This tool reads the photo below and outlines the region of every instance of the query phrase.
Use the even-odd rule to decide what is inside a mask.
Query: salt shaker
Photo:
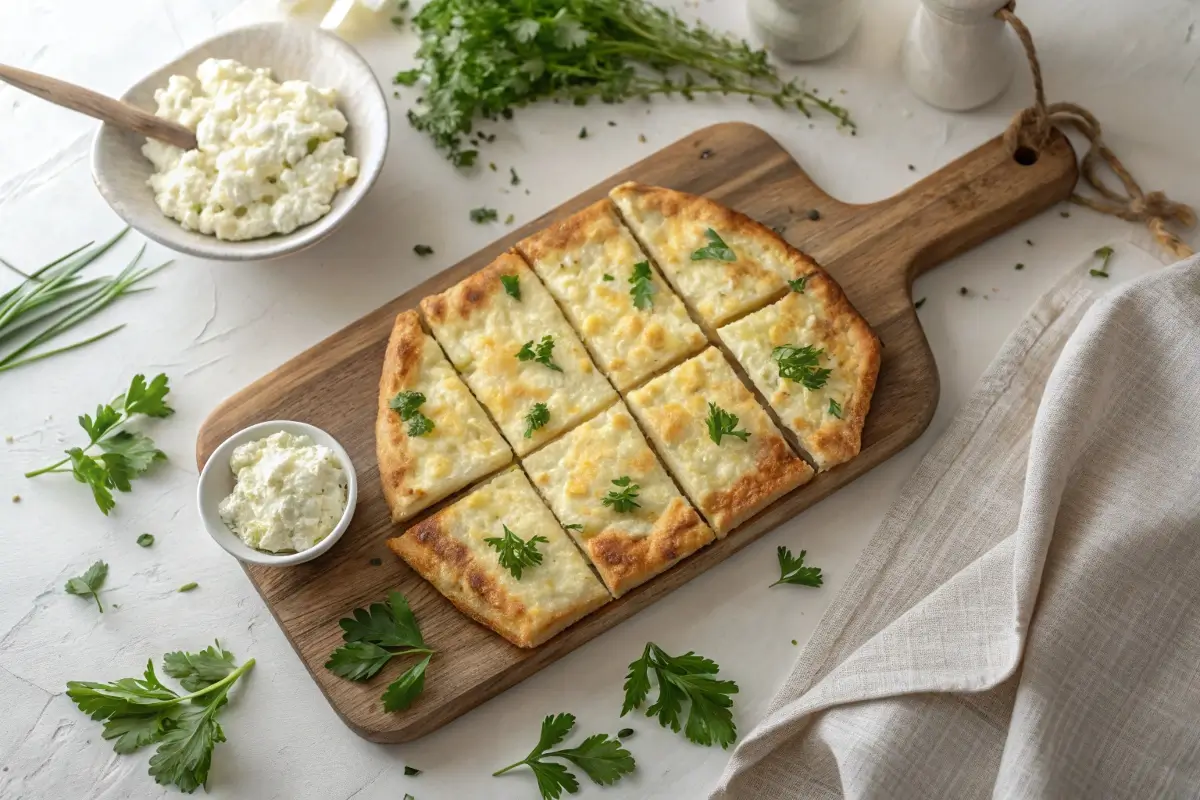
[[[809,61],[826,57],[846,44],[856,27],[861,16],[862,0],[748,0],[748,14],[752,29],[770,53],[785,61]]]
[[[978,107],[998,97],[1008,86],[1014,70],[1013,48],[1005,23],[994,15],[1006,4],[1001,0],[922,0],[912,21],[902,51],[902,69],[910,89],[926,103],[948,110],[966,110]]]

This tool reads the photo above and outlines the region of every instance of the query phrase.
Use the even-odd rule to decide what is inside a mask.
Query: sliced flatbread
[[[419,303],[432,332],[477,398],[481,401],[519,456],[525,454],[559,433],[594,415],[616,400],[616,392],[601,373],[544,286],[519,255],[507,253],[442,294],[425,298]],[[548,414],[539,428],[531,426],[527,418],[540,403]],[[549,357],[538,362],[535,355],[545,342],[553,342]],[[517,356],[525,349],[526,361]],[[512,288],[506,291],[504,277]]]
[[[517,244],[517,249],[524,255],[560,305],[601,368],[622,392],[704,348],[709,343],[699,327],[691,320],[683,304],[658,273],[627,229],[622,225],[611,202],[607,198]],[[640,274],[649,276],[633,283],[634,266],[647,261]]]
[[[456,502],[410,528],[402,536],[388,540],[388,546],[462,611],[519,647],[535,647],[612,599],[521,470],[515,467],[500,474]],[[548,540],[536,544],[542,563],[523,567],[520,581],[499,563],[499,552],[484,539],[505,537],[504,527],[527,542],[538,535]]]
[[[609,192],[623,218],[680,295],[712,329],[781,297],[788,287],[787,281],[808,272],[812,262],[764,225],[706,198],[664,188],[625,182]],[[713,232],[727,248],[720,248],[707,232]],[[714,257],[727,249],[732,261]],[[706,252],[706,257],[693,258],[694,254]]]
[[[790,449],[781,433],[717,348],[709,348],[627,395],[628,404],[678,482],[722,539],[729,531],[788,492],[812,479],[813,469]],[[734,429],[748,434],[745,441],[728,433],[716,444],[708,433],[709,403],[738,418]]]
[[[403,522],[423,509],[511,462],[513,453],[431,337],[422,330],[417,311],[406,311],[397,316],[387,347],[380,383],[376,430],[376,448],[384,494],[394,521]],[[418,392],[425,398],[417,406],[417,412],[432,423],[432,428],[417,435],[408,434],[422,431],[422,424],[415,416],[406,422],[390,404],[401,392]]]
[[[720,329],[718,334],[783,423],[796,437],[821,471],[857,456],[861,446],[861,436],[880,365],[880,344],[870,328],[846,298],[835,282],[818,269],[808,275],[802,292],[792,292],[779,301]],[[789,345],[818,353],[817,368],[830,370],[824,381],[812,380],[813,388],[806,388],[804,382],[780,376],[780,365],[772,354],[775,348]]]
[[[523,465],[557,517],[586,554],[615,598],[663,571],[713,540],[714,534],[678,490],[651,450],[624,404],[620,403],[528,457]],[[628,492],[637,506],[612,501],[612,493]],[[624,488],[613,481],[626,481]]]

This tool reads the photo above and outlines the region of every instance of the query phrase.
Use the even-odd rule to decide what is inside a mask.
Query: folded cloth
[[[739,743],[712,798],[860,798],[969,800],[973,798],[1167,798],[1200,796],[1200,259],[1193,258],[1094,300],[1082,279],[1071,279],[1041,300],[983,377],[973,395],[906,485],[763,720]]]

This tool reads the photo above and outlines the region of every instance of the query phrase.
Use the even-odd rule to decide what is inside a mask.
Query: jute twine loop
[[[1190,206],[1172,201],[1161,190],[1146,193],[1101,138],[1101,127],[1095,116],[1081,106],[1067,102],[1046,104],[1042,72],[1030,31],[1015,14],[1015,2],[1011,1],[995,15],[1011,26],[1023,46],[1030,67],[1035,89],[1034,105],[1016,114],[1004,134],[1004,142],[1013,155],[1023,147],[1039,153],[1047,144],[1054,124],[1065,124],[1074,128],[1089,140],[1089,148],[1081,162],[1080,169],[1084,179],[1100,197],[1087,196],[1077,193],[1072,195],[1073,202],[1128,221],[1145,223],[1160,245],[1175,257],[1181,259],[1195,252],[1166,226],[1171,221],[1189,229],[1197,223],[1196,213]],[[1124,188],[1123,194],[1105,184],[1098,173],[1103,165],[1117,176]]]

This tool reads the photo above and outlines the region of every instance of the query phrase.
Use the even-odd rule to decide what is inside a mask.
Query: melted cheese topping
[[[412,492],[412,505],[405,510],[405,518],[460,489],[475,480],[502,467],[511,460],[511,450],[492,424],[474,397],[458,376],[432,338],[423,334],[420,367],[410,375],[402,389],[423,393],[426,399],[418,410],[434,422],[434,428],[428,434],[406,437],[408,462],[403,486]],[[407,431],[408,423],[401,420],[398,412],[392,411],[394,419],[389,421]]]
[[[496,281],[491,296],[475,306],[467,317],[456,312],[453,298],[448,305],[452,309],[444,321],[429,320],[434,333],[476,396],[484,404],[518,454],[523,455],[560,432],[597,413],[616,399],[616,392],[596,368],[586,350],[542,284],[519,257],[507,255],[504,274],[517,274],[522,299],[511,298]],[[552,361],[562,369],[560,373],[536,361],[520,361],[516,354],[526,342],[539,343],[546,334],[553,337]],[[548,423],[526,438],[526,416],[536,402],[547,405],[550,415]]]
[[[550,249],[530,261],[600,365],[620,391],[628,389],[658,371],[701,349],[708,342],[698,326],[691,321],[682,302],[652,267],[653,292],[650,308],[640,309],[634,306],[630,280],[634,264],[648,260],[636,241],[618,220],[609,201],[604,201],[577,216],[580,231],[570,249]]]
[[[783,276],[784,270],[770,248],[765,248],[759,238],[735,230],[721,229],[720,224],[686,213],[665,216],[635,192],[622,192],[619,187],[612,195],[625,219],[674,286],[708,324],[716,326],[768,302],[788,288]],[[711,226],[738,257],[733,263],[716,260],[691,261],[692,253],[709,245],[705,232]]]
[[[845,409],[852,398],[862,358],[851,338],[827,335],[828,326],[822,326],[824,310],[820,302],[807,294],[793,292],[778,302],[720,329],[719,335],[782,421],[813,453],[814,459],[822,463],[820,454],[806,444],[823,425],[842,425],[839,418],[830,413],[831,399]],[[832,370],[824,386],[816,390],[809,390],[799,383],[780,377],[778,364],[772,357],[773,348],[786,344],[801,347],[808,345],[824,350],[819,367]]]
[[[742,383],[718,349],[710,348],[629,394],[627,401],[677,480],[721,536],[724,532],[713,520],[715,494],[729,490],[738,480],[758,472],[760,455],[770,440],[782,438],[779,431],[752,394]],[[710,438],[706,423],[709,402],[738,417],[737,429],[751,434],[744,442],[735,437],[723,436],[719,445]]]
[[[552,618],[579,606],[591,604],[599,597],[608,598],[608,594],[583,557],[538,495],[523,472],[514,468],[499,475],[440,513],[440,524],[448,534],[467,548],[473,560],[494,579],[502,591],[521,602],[533,618]],[[526,541],[535,536],[544,536],[548,541],[536,545],[543,557],[542,564],[523,568],[521,581],[514,578],[509,570],[499,566],[499,552],[486,542],[487,538],[504,536],[504,526]]]

